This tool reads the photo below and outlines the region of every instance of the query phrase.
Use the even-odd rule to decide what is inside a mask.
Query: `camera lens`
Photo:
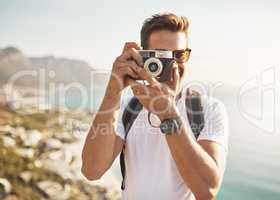
[[[149,71],[153,73],[153,72],[157,72],[159,67],[157,63],[153,62],[149,64],[148,67]]]
[[[162,63],[159,59],[152,57],[148,59],[144,62],[144,69],[148,72],[153,76],[156,77],[160,75],[163,69],[163,67]]]

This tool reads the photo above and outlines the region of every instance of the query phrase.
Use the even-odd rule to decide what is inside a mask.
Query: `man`
[[[86,139],[82,154],[82,172],[88,180],[97,180],[108,170],[125,145],[125,162],[126,166],[125,187],[123,191],[123,200],[210,200],[215,199],[222,181],[227,151],[227,122],[226,113],[223,105],[216,100],[207,97],[203,102],[205,125],[196,141],[189,124],[184,104],[185,90],[182,85],[186,76],[187,60],[183,58],[175,62],[172,69],[172,76],[171,80],[163,83],[158,81],[143,69],[143,61],[138,51],[140,47],[134,42],[128,42],[124,46],[122,54],[116,59],[113,65],[112,74],[106,90],[104,98]],[[141,46],[145,49],[158,49],[174,51],[182,49],[188,58],[187,45],[188,20],[184,17],[180,17],[173,14],[159,14],[153,16],[145,21],[141,31]],[[130,130],[126,141],[124,127],[121,120],[123,112],[131,97],[121,98],[123,90],[130,85],[133,93],[143,106],[143,110],[140,112]],[[152,126],[149,122],[153,124],[159,124],[170,119],[179,120],[182,124],[170,134],[163,134],[160,129]],[[144,79],[149,84],[143,85],[134,79]],[[148,123],[148,112],[152,114]],[[178,94],[182,94],[178,101]]]

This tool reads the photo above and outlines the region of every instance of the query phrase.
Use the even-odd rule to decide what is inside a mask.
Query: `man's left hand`
[[[161,121],[178,115],[178,112],[176,108],[175,101],[177,94],[178,96],[180,77],[179,72],[177,64],[174,64],[172,70],[172,79],[167,83],[163,83],[159,82],[150,74],[144,69],[138,70],[138,74],[140,78],[147,81],[148,85],[141,84],[134,80],[130,79],[129,84],[132,89],[134,94],[145,108],[152,113],[158,116]]]

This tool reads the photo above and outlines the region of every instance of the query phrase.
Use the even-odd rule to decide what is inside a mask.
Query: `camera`
[[[139,54],[142,56],[144,65],[143,66],[144,69],[148,72],[160,82],[163,82],[171,80],[172,72],[172,66],[175,61],[173,58],[173,54],[172,51],[164,50],[138,50]]]

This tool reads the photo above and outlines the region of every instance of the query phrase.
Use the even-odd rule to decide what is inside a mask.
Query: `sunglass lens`
[[[177,50],[179,51],[174,51],[174,58],[179,62],[186,62],[188,60],[189,56],[189,51],[185,50]]]

